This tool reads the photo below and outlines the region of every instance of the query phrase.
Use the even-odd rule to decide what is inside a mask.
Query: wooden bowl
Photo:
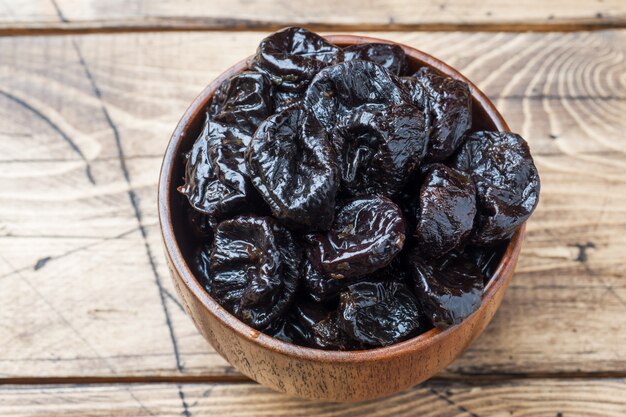
[[[212,95],[222,81],[248,67],[249,58],[232,66],[205,88],[185,113],[173,134],[164,157],[159,184],[159,216],[167,259],[176,288],[185,309],[201,333],[221,355],[243,374],[273,389],[309,399],[336,401],[355,401],[385,396],[423,382],[447,366],[478,337],[490,321],[500,305],[518,259],[524,234],[524,225],[515,233],[482,297],[482,303],[478,310],[460,324],[443,331],[434,329],[411,339],[391,346],[364,351],[326,351],[298,346],[275,339],[248,326],[230,314],[208,295],[189,268],[193,247],[193,240],[186,225],[186,201],[176,190],[183,180],[184,162],[181,155],[190,149],[201,130],[204,120],[204,110]],[[469,83],[473,98],[473,129],[509,130],[507,124],[491,102],[476,86],[454,69],[431,56],[413,48],[401,45],[405,51],[413,70],[421,66],[430,66],[442,73]],[[362,36],[341,35],[326,37],[330,41],[341,46],[371,42],[391,42]]]

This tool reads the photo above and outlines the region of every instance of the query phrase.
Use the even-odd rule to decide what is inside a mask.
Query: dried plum
[[[444,329],[459,323],[477,310],[480,305],[484,286],[483,274],[471,260],[460,254],[451,254],[435,260],[422,258],[418,249],[411,253],[409,263],[414,281],[414,288],[418,299],[425,313],[431,320],[433,325],[439,328]]]
[[[487,284],[496,271],[505,252],[508,246],[508,242],[495,247],[466,246],[464,250],[464,253],[480,270],[484,277],[484,284],[487,285]]]
[[[248,194],[253,187],[243,177],[239,172],[234,174],[231,182],[222,181],[227,177],[223,174],[219,177],[209,152],[210,144],[225,135],[215,133],[221,129],[207,119],[202,132],[194,144],[190,152],[186,156],[185,183],[179,188],[179,192],[186,196],[192,207],[206,215],[206,220],[212,228],[227,215],[240,213],[245,210],[249,201]],[[232,161],[226,161],[226,166],[232,166]]]
[[[508,132],[490,132],[480,131],[469,135],[452,162],[452,166],[469,174],[475,183],[477,192],[477,218],[475,227],[470,238],[471,242],[478,245],[490,245],[510,238],[517,229],[533,212],[538,202],[540,187],[539,177],[527,144],[521,136]]]
[[[262,74],[251,71],[245,71],[232,77],[221,85],[209,106],[209,116],[227,126],[233,126],[249,135],[253,134],[260,123],[266,118],[273,113],[272,86],[268,78]]]
[[[327,276],[316,270],[310,261],[306,259],[303,266],[302,273],[302,285],[307,294],[314,300],[318,302],[323,302],[338,295],[340,291],[353,282],[349,279],[337,279]]]
[[[245,206],[239,207],[240,212],[245,212],[258,202],[258,197],[248,174],[248,170],[245,160],[245,152],[252,139],[249,135],[236,127],[227,125],[216,121],[209,122],[209,130],[208,139],[209,145],[208,152],[216,174],[219,181],[228,189],[230,194],[239,198],[240,204]]]
[[[266,327],[262,329],[263,333],[264,333],[282,341],[294,344],[306,345],[307,341],[303,337],[303,330],[299,324],[294,312],[293,311],[293,303],[291,309],[271,323]]]
[[[412,171],[419,165],[425,154],[428,139],[422,114],[412,105],[404,104],[386,106],[366,104],[355,109],[339,122],[333,133],[333,144],[337,153],[341,170],[342,187],[348,193],[355,196],[374,194],[390,196],[400,191]]]
[[[306,88],[309,81],[321,70],[327,66],[341,61],[342,57],[341,49],[330,43],[320,36],[303,28],[289,27],[273,34],[264,39],[259,46],[256,55],[251,64],[252,68],[265,74],[283,91],[300,91]]]
[[[397,205],[385,197],[376,196],[367,198],[359,198],[347,202],[338,211],[334,222],[329,232],[309,235],[305,237],[308,242],[307,253],[311,262],[316,269],[326,275],[336,279],[342,279],[361,276],[371,273],[387,265],[400,251],[404,245],[405,235],[405,228],[403,216]]]
[[[299,338],[305,341],[307,345],[314,348],[340,350],[352,349],[357,348],[358,343],[350,339],[343,329],[339,325],[339,319],[337,313],[337,308],[331,305],[314,303],[309,301],[303,301],[294,306],[294,314],[297,321],[293,328],[299,330]]]
[[[420,253],[425,256],[432,257],[439,257],[460,246],[472,231],[474,218],[476,213],[476,189],[468,174],[446,166],[442,164],[432,164],[428,170],[420,190],[418,214],[415,235]]]
[[[324,129],[312,114],[298,107],[294,107],[268,118],[257,130],[247,152],[247,165],[255,186],[272,210],[273,215],[292,227],[310,230],[327,230],[333,221],[336,195],[339,184],[335,155]]]
[[[380,65],[365,61],[351,61],[325,68],[314,77],[305,94],[304,103],[305,108],[311,110],[329,132],[334,128],[335,123],[343,117],[347,111],[364,104],[381,104],[385,105],[400,104],[410,104],[410,98],[408,93],[397,78]]]
[[[400,46],[391,44],[381,43],[365,43],[359,44],[351,45],[343,49],[344,55],[344,61],[360,60],[373,62],[384,67],[392,73],[398,76],[403,75],[407,70],[407,60],[405,52]]]
[[[412,84],[410,91],[413,104],[428,113],[427,121],[430,125],[430,134],[429,145],[426,160],[432,162],[442,161],[451,156],[463,140],[463,135],[471,128],[472,115],[471,111],[472,105],[471,94],[468,84],[462,81],[441,75],[428,67],[423,67],[410,78],[404,81],[406,86],[407,80],[415,80],[407,84]]]
[[[315,269],[310,261],[306,259],[302,267],[302,286],[305,293],[312,299],[317,302],[324,302],[335,299],[342,290],[357,282],[366,280],[371,281],[386,280],[392,280],[408,282],[408,274],[401,262],[399,256],[396,256],[388,266],[376,271],[372,274],[359,277],[355,277],[339,279],[324,275]]]
[[[211,120],[220,112],[227,98],[227,92],[229,85],[231,79],[230,78],[223,81],[213,94],[209,103],[207,107],[207,118]]]
[[[258,199],[248,175],[244,159],[244,153],[252,138],[251,135],[257,127],[272,111],[271,94],[271,86],[263,75],[249,71],[235,75],[221,84],[208,106],[204,128],[191,150],[186,157],[185,184],[178,190],[187,197],[192,207],[206,215],[205,224],[214,227],[221,220],[229,216],[251,211],[251,206],[258,204]]]
[[[387,346],[412,336],[420,327],[420,320],[422,316],[415,297],[404,283],[393,281],[370,282],[365,281],[351,285],[341,294],[339,310],[339,323],[343,330],[352,338],[362,343],[374,346]]]
[[[215,230],[215,237],[211,250],[209,272],[211,280],[211,295],[224,307],[241,320],[255,328],[264,328],[283,314],[293,299],[299,280],[299,267],[302,257],[301,253],[290,231],[279,225],[271,217],[241,216],[220,223]]]
[[[307,259],[303,265],[302,274],[302,284],[305,291],[315,302],[323,302],[338,296],[341,290],[345,289],[349,285],[367,277],[346,278],[338,279],[330,276],[326,276],[315,269],[312,263]]]
[[[304,93],[302,92],[276,91],[274,95],[274,103],[275,113],[279,113],[293,106],[297,106],[301,104],[304,97]]]
[[[185,173],[185,184],[178,190],[187,197],[192,207],[206,215],[206,223],[212,227],[216,226],[219,221],[229,216],[252,211],[251,209],[258,204],[258,199],[248,175],[244,159],[244,153],[257,127],[272,111],[270,84],[262,74],[247,71],[236,75],[222,83],[209,104],[203,130],[187,157]]]

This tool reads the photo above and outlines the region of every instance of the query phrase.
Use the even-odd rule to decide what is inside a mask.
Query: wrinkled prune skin
[[[303,105],[314,113],[318,119],[330,133],[335,124],[349,111],[356,107],[366,104],[380,104],[384,105],[403,104],[410,104],[409,94],[397,78],[383,67],[377,64],[365,61],[351,61],[325,68],[314,77],[306,92]]]
[[[343,49],[344,57],[344,62],[357,60],[368,61],[381,65],[395,75],[400,76],[406,73],[408,67],[406,54],[400,46],[396,45],[381,43],[367,43],[351,45]]]
[[[275,113],[279,113],[287,109],[294,106],[299,106],[302,102],[304,97],[304,93],[302,92],[276,91],[274,95],[274,103]]]
[[[358,348],[358,343],[350,339],[343,329],[339,325],[336,305],[321,304],[308,301],[303,301],[294,306],[294,315],[297,321],[293,328],[299,331],[298,337],[302,340],[310,347],[321,349],[334,350],[345,350]]]
[[[348,201],[338,210],[333,224],[327,233],[310,234],[304,237],[308,241],[307,252],[309,258],[315,269],[334,279],[341,279],[364,276],[386,266],[401,250],[404,244],[405,236],[405,226],[403,216],[398,206],[386,197],[376,196],[365,198],[359,198]]]
[[[302,267],[302,286],[306,293],[316,302],[324,302],[338,295],[340,291],[348,285],[352,283],[352,281],[348,279],[337,279],[326,276],[317,270],[307,258]]]
[[[267,75],[272,82],[282,91],[301,91],[305,89],[312,78],[325,67],[341,61],[342,57],[342,52],[340,48],[330,43],[320,36],[303,28],[289,27],[273,34],[264,39],[260,44],[251,65],[252,68]]]
[[[213,119],[229,126],[233,126],[251,136],[260,124],[264,120],[273,113],[272,86],[268,78],[261,73],[250,71],[245,71],[230,78],[224,88],[220,87],[209,105],[209,114],[214,113]]]
[[[415,297],[404,283],[393,281],[387,281],[373,282],[365,281],[351,285],[341,294],[339,310],[339,323],[342,329],[353,339],[371,346],[387,346],[406,339],[414,334],[420,327],[420,320],[422,316]]]
[[[209,275],[211,279],[211,294],[221,305],[246,324],[259,329],[266,327],[279,318],[286,310],[292,301],[299,282],[299,272],[298,268],[302,258],[301,252],[290,232],[268,217],[240,216],[233,219],[223,221],[217,226],[210,256]]]
[[[302,285],[305,292],[316,302],[324,302],[333,299],[339,295],[339,293],[349,285],[367,277],[368,276],[338,279],[323,274],[316,270],[312,263],[307,259],[304,263],[302,271]]]
[[[227,187],[233,195],[238,194],[242,202],[244,202],[249,205],[253,205],[257,203],[258,197],[249,176],[245,160],[245,153],[252,139],[248,134],[234,126],[229,125],[212,120],[209,124],[209,130],[208,139],[209,143],[208,152],[219,181]]]
[[[477,192],[477,217],[474,230],[470,238],[472,243],[478,245],[490,245],[510,238],[521,224],[528,219],[538,204],[540,185],[539,176],[526,141],[518,135],[510,132],[492,132],[480,131],[468,135],[452,162],[452,166],[469,174],[475,183]]]
[[[427,172],[420,190],[418,214],[415,235],[418,247],[422,256],[431,257],[439,257],[462,245],[471,232],[476,212],[476,189],[473,182],[468,174],[446,166],[442,164],[432,164]]]
[[[252,134],[258,126],[273,110],[271,86],[268,80],[262,74],[246,71],[232,77],[222,83],[212,98],[207,110],[205,124],[202,132],[186,157],[185,184],[178,190],[187,197],[192,207],[206,215],[206,224],[214,228],[219,221],[233,215],[251,211],[260,202],[249,178],[244,158],[244,153],[252,138]]]
[[[394,280],[404,282],[409,282],[409,277],[403,265],[401,265],[400,257],[396,256],[389,265],[371,274],[360,277],[356,277],[339,279],[324,275],[315,269],[310,261],[306,259],[302,267],[302,286],[305,293],[313,300],[318,303],[332,301],[338,296],[340,292],[356,282],[363,281]]]
[[[214,123],[207,120],[202,132],[194,144],[190,152],[186,156],[185,183],[179,188],[179,192],[185,195],[193,208],[206,215],[206,221],[212,227],[216,226],[218,222],[228,215],[240,213],[247,207],[249,191],[253,188],[251,183],[247,184],[241,173],[235,173],[230,183],[222,180],[227,176],[218,177],[214,163],[210,157],[210,144],[220,137],[224,137],[226,135],[216,135],[215,131],[223,129],[215,127]],[[225,166],[231,166],[233,161],[226,161]]]
[[[435,260],[422,258],[418,250],[413,250],[409,257],[409,263],[414,282],[414,288],[423,310],[436,328],[445,329],[462,321],[480,307],[484,284],[483,274],[473,262],[465,256],[457,253],[450,254]]]
[[[507,241],[498,246],[493,247],[468,246],[464,249],[464,253],[479,269],[484,277],[485,287],[496,271],[499,265],[503,255],[507,248],[509,242]]]
[[[216,115],[221,111],[227,98],[227,92],[229,85],[231,79],[230,78],[223,81],[218,88],[214,93],[207,107],[207,119],[213,120]]]
[[[422,114],[412,105],[404,104],[386,106],[374,104],[363,105],[350,112],[338,124],[332,134],[334,146],[339,159],[342,187],[349,194],[354,196],[375,194],[391,196],[401,190],[410,174],[421,162],[425,155],[428,141]]]
[[[285,342],[305,346],[307,346],[307,341],[302,337],[303,331],[293,310],[295,301],[294,301],[288,311],[271,323],[266,328],[262,329],[263,333]]]
[[[430,162],[440,162],[451,156],[463,140],[463,135],[471,128],[472,114],[472,100],[469,86],[465,82],[441,75],[427,67],[422,67],[409,79],[404,79],[405,85],[412,84],[410,91],[412,103],[429,114],[426,120],[430,122],[430,132],[429,145],[426,160]],[[408,81],[412,79],[416,80],[414,82]]]
[[[247,165],[254,185],[271,209],[274,216],[296,229],[315,230],[328,230],[334,218],[335,198],[339,185],[335,154],[325,131],[322,126],[312,114],[298,107],[294,107],[272,116],[260,125],[246,153]]]

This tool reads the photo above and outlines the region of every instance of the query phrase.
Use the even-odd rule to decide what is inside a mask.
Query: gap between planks
[[[131,384],[164,383],[186,384],[191,383],[250,383],[255,381],[241,374],[228,374],[224,375],[195,375],[139,376],[101,376],[35,377],[20,377],[0,378],[0,386],[5,385],[68,385],[91,384]],[[489,383],[503,381],[536,380],[571,380],[602,379],[615,379],[626,378],[626,370],[624,371],[598,372],[579,372],[516,373],[467,374],[457,373],[444,373],[428,380],[429,383],[455,382],[469,384]]]
[[[626,19],[578,19],[549,22],[538,21],[534,22],[456,23],[439,23],[381,24],[377,23],[341,24],[330,24],[318,22],[296,22],[286,21],[281,23],[234,19],[192,18],[168,18],[164,19],[120,20],[109,21],[12,23],[0,24],[0,37],[19,36],[68,35],[148,32],[200,32],[221,31],[230,32],[257,31],[262,32],[275,31],[288,26],[302,26],[314,31],[359,32],[363,31],[376,32],[452,32],[456,31],[475,32],[561,32],[596,31],[614,29],[626,29]]]

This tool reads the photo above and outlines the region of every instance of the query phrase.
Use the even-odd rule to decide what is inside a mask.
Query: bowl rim
[[[224,80],[248,67],[252,56],[238,62],[226,70],[204,88],[188,108],[174,130],[165,152],[160,174],[158,188],[158,207],[160,228],[165,248],[165,253],[173,272],[179,275],[192,294],[211,315],[240,336],[261,347],[289,357],[318,362],[337,362],[352,363],[373,362],[419,351],[445,338],[466,321],[444,330],[434,328],[410,339],[387,346],[365,350],[345,351],[316,349],[293,344],[279,340],[247,325],[228,312],[208,294],[195,277],[185,260],[176,240],[171,214],[170,202],[173,179],[171,174],[174,162],[180,156],[180,147],[188,125],[194,118],[204,114],[203,110],[214,92]],[[365,36],[343,34],[323,36],[329,41],[341,46],[372,42],[399,45],[408,56],[422,62],[449,76],[468,83],[473,98],[500,131],[508,131],[509,127],[494,105],[482,91],[456,69],[434,57],[417,49],[388,40]],[[495,295],[502,289],[520,251],[525,232],[524,222],[514,234],[509,243],[495,272],[483,292],[481,305],[472,315],[478,314]]]

